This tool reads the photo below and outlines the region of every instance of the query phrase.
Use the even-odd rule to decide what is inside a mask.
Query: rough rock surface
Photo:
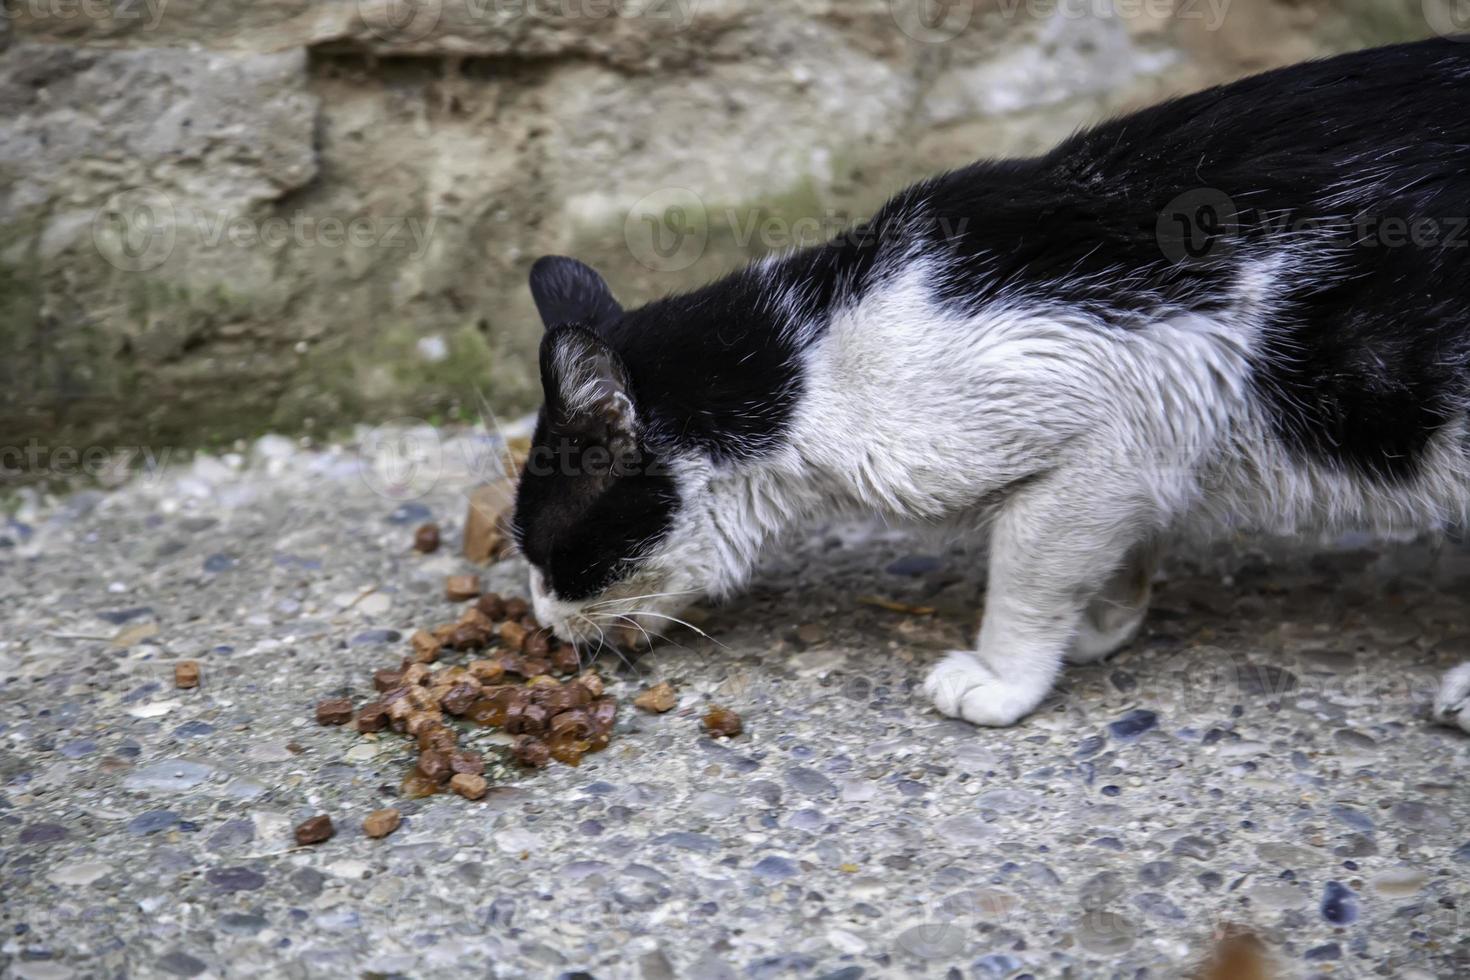
[[[454,540],[469,487],[485,478],[492,445],[467,435],[363,431],[359,446],[308,452],[271,437],[243,452],[144,475],[120,489],[42,501],[30,494],[0,527],[0,856],[0,973],[28,980],[77,976],[883,977],[1182,976],[1225,921],[1255,927],[1293,974],[1444,978],[1470,973],[1463,909],[1470,900],[1470,738],[1424,718],[1439,673],[1470,655],[1470,551],[1460,544],[1342,542],[1320,551],[1241,541],[1176,557],[1140,643],[1104,664],[1073,669],[1042,711],[1013,730],[981,731],[935,716],[916,689],[926,665],[970,636],[981,585],[974,551],[855,526],[818,530],[771,563],[746,596],[692,619],[711,639],[687,631],[625,668],[608,655],[599,664],[624,700],[656,679],[675,683],[681,707],[663,716],[623,710],[613,747],[580,766],[498,778],[485,801],[395,799],[410,754],[394,739],[373,740],[311,721],[318,698],[370,693],[370,670],[402,655],[413,627],[445,618],[444,576],[464,569],[450,547],[428,557],[411,549],[414,526],[434,518]],[[710,701],[739,711],[746,734],[718,744],[700,735],[698,718]],[[292,828],[325,812],[339,829],[330,842],[295,850]],[[403,810],[403,826],[383,841],[362,834],[362,817],[389,805]],[[856,602],[866,594],[937,608],[932,618],[902,616]],[[518,591],[525,571],[515,559],[490,569],[487,586]],[[172,688],[173,661],[201,663],[198,690]]]
[[[0,427],[76,446],[139,437],[190,444],[281,428],[320,431],[345,419],[474,411],[482,397],[498,410],[529,407],[537,391],[527,369],[539,331],[523,283],[531,261],[544,252],[574,252],[604,266],[625,297],[638,301],[710,278],[741,259],[830,237],[911,178],[981,156],[1040,151],[1084,122],[1132,105],[1314,54],[1454,27],[1454,21],[1425,15],[1455,0],[1203,0],[1118,3],[894,0],[567,0],[262,0],[35,1],[7,4],[10,43],[0,62]]]

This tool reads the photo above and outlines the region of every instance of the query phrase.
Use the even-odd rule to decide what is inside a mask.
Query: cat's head
[[[514,525],[519,544],[531,567],[531,590],[536,618],[565,638],[584,643],[626,634],[629,629],[665,632],[669,617],[712,586],[707,564],[698,557],[710,548],[708,515],[701,512],[708,465],[701,453],[681,446],[655,423],[656,411],[640,394],[639,379],[613,344],[627,316],[599,274],[571,258],[545,257],[534,265],[530,278],[533,297],[546,328],[540,348],[540,368],[544,397],[528,460],[519,483]]]

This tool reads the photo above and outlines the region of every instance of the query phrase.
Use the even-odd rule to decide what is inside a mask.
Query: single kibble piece
[[[483,684],[496,684],[503,678],[505,671],[503,666],[495,661],[479,659],[471,661],[468,665],[469,674]]]
[[[548,713],[544,707],[535,703],[518,702],[509,706],[503,726],[506,732],[513,735],[517,734],[538,735],[545,731],[549,720]]]
[[[440,783],[447,781],[451,774],[448,759],[444,753],[432,750],[421,752],[416,766],[421,774]]]
[[[418,630],[411,636],[412,658],[413,662],[426,664],[435,662],[438,658],[443,642],[433,634],[424,630]]]
[[[528,615],[531,611],[529,603],[522,597],[513,597],[504,601],[504,615],[507,620],[519,621]]]
[[[329,815],[317,815],[303,822],[295,830],[295,839],[298,846],[307,846],[323,842],[331,838],[336,833]]]
[[[546,766],[550,760],[550,751],[546,743],[531,735],[522,735],[512,744],[511,753],[517,762],[525,766],[538,768]]]
[[[448,757],[451,771],[456,774],[482,775],[484,771],[484,759],[479,755],[469,751],[460,750],[449,752]]]
[[[667,682],[661,682],[635,696],[634,706],[649,713],[665,713],[677,706],[678,698],[672,686]]]
[[[468,601],[477,597],[481,594],[481,583],[478,576],[470,575],[455,575],[448,578],[446,582],[446,596],[449,601],[454,602]]]
[[[380,692],[387,692],[403,686],[403,671],[385,668],[375,671],[373,675],[373,683],[376,690]]]
[[[315,714],[317,723],[321,725],[345,725],[353,718],[353,706],[351,700],[347,698],[331,698],[322,700],[316,705]]]
[[[562,644],[554,649],[551,654],[552,669],[559,674],[567,674],[576,673],[580,667],[580,657],[575,647],[569,644]]]
[[[440,700],[440,704],[444,711],[456,716],[463,716],[478,698],[481,686],[477,683],[462,682],[452,687]]]
[[[561,763],[574,767],[579,766],[583,756],[594,748],[593,743],[587,740],[582,740],[569,735],[561,736],[553,735],[548,742],[548,750],[552,758]]]
[[[505,601],[498,593],[491,592],[481,595],[476,604],[475,609],[492,621],[499,621],[505,618]]]
[[[377,839],[385,837],[392,833],[401,825],[401,814],[397,809],[391,808],[372,811],[363,821],[363,830],[368,837]]]
[[[590,669],[581,673],[575,681],[588,691],[591,696],[595,698],[603,695],[606,688],[601,677],[594,670]]]
[[[561,712],[553,717],[550,724],[550,730],[553,737],[584,739],[593,734],[593,725],[587,712],[581,709],[572,709]]]
[[[386,706],[379,702],[373,702],[364,706],[358,713],[356,725],[358,731],[364,733],[383,731],[388,726],[389,720]]]
[[[498,561],[509,553],[513,538],[509,527],[510,515],[514,508],[516,489],[515,482],[506,478],[472,490],[464,525],[462,552],[465,558],[475,562]]]
[[[175,686],[180,689],[192,689],[198,687],[200,676],[200,668],[197,661],[187,660],[175,663],[174,672]]]
[[[418,746],[421,751],[436,751],[447,754],[453,753],[457,748],[457,735],[453,730],[439,724],[420,730],[416,737]]]
[[[487,782],[482,775],[466,773],[454,774],[449,783],[451,790],[462,797],[471,800],[478,800],[485,796],[488,788]]]
[[[403,730],[408,734],[416,737],[426,730],[438,726],[443,727],[443,716],[438,710],[414,710],[404,720]]]
[[[527,634],[522,644],[522,650],[528,658],[549,659],[551,652],[550,634],[543,630],[538,630]]]
[[[428,666],[421,663],[413,663],[403,670],[401,679],[402,684],[411,688],[426,683],[430,677],[432,673]]]
[[[508,651],[517,652],[521,651],[526,640],[528,632],[519,622],[507,621],[500,625],[499,635],[502,646]]]
[[[492,633],[473,624],[463,624],[456,627],[449,637],[449,645],[458,651],[464,652],[480,650],[489,645]]]
[[[743,723],[739,715],[728,709],[718,706],[712,706],[703,718],[703,726],[706,732],[717,737],[732,737],[740,734],[743,730]]]
[[[588,713],[596,732],[604,735],[610,733],[614,725],[617,711],[617,703],[612,697],[603,697],[593,702]]]
[[[408,799],[418,799],[433,795],[440,791],[440,784],[424,775],[415,768],[409,772],[401,782],[399,790],[400,795]]]
[[[439,525],[432,523],[426,523],[416,530],[414,540],[414,549],[422,553],[429,554],[438,550],[441,542],[441,535]]]

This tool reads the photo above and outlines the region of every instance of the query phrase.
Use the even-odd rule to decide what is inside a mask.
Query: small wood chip
[[[508,555],[514,549],[508,523],[514,508],[515,484],[507,478],[478,488],[471,493],[464,529],[462,552],[465,558],[477,562],[496,561]]]
[[[474,599],[481,594],[481,582],[478,576],[470,575],[455,575],[448,578],[446,582],[446,598],[452,602],[460,602]]]
[[[323,842],[331,838],[336,833],[329,815],[319,815],[310,818],[295,828],[295,842],[300,846],[312,845]]]
[[[649,713],[665,713],[677,706],[678,698],[672,686],[667,682],[661,682],[635,696],[634,706]]]
[[[329,698],[321,701],[316,705],[315,714],[317,723],[321,725],[344,725],[351,721],[354,713],[352,702],[349,698]]]
[[[401,825],[401,814],[397,809],[391,808],[372,811],[363,821],[363,830],[368,837],[377,839],[385,837],[395,831]]]
[[[426,523],[416,530],[414,541],[414,549],[427,555],[434,552],[440,547],[441,540],[440,527],[434,523]]]
[[[451,790],[462,797],[471,800],[478,800],[485,796],[489,785],[483,776],[469,773],[458,773],[451,778],[449,784]]]
[[[174,678],[176,687],[180,689],[192,689],[198,686],[200,678],[200,668],[197,661],[187,660],[176,663],[174,669]]]
[[[740,734],[743,730],[743,723],[739,715],[728,709],[716,705],[711,707],[702,720],[705,731],[715,737],[732,737]]]

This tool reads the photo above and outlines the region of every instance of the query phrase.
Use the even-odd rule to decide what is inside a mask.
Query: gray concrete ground
[[[311,722],[311,705],[330,693],[367,694],[371,669],[397,660],[412,628],[450,618],[441,583],[463,565],[449,552],[426,558],[408,548],[414,525],[431,514],[453,540],[484,444],[464,435],[420,445],[416,468],[364,471],[352,450],[305,452],[271,438],[237,458],[212,459],[49,503],[28,500],[0,534],[0,890],[0,974],[33,980],[70,976],[942,977],[1185,976],[1221,923],[1251,925],[1273,946],[1288,976],[1469,976],[1470,738],[1426,719],[1438,673],[1470,656],[1470,550],[1422,543],[1312,551],[1239,542],[1173,561],[1142,641],[1106,664],[1074,669],[1042,712],[1010,731],[981,731],[937,717],[916,690],[927,663],[970,638],[980,588],[976,552],[858,528],[827,529],[792,543],[744,598],[700,617],[711,640],[684,631],[628,669],[603,659],[626,697],[651,680],[672,680],[682,704],[664,717],[623,712],[613,747],[580,766],[515,775],[478,804],[447,797],[400,803],[405,826],[381,842],[361,834],[361,816],[393,800],[408,758],[398,738],[373,741]],[[741,711],[748,731],[727,744],[701,737],[697,713],[712,699]],[[292,825],[319,811],[333,815],[339,834],[316,848],[294,848]],[[186,657],[204,665],[200,690],[174,690],[171,663]],[[937,607],[929,618],[858,603],[866,594]],[[393,476],[429,489],[407,506],[385,495]],[[492,569],[491,583],[519,592],[523,568],[514,560]]]

